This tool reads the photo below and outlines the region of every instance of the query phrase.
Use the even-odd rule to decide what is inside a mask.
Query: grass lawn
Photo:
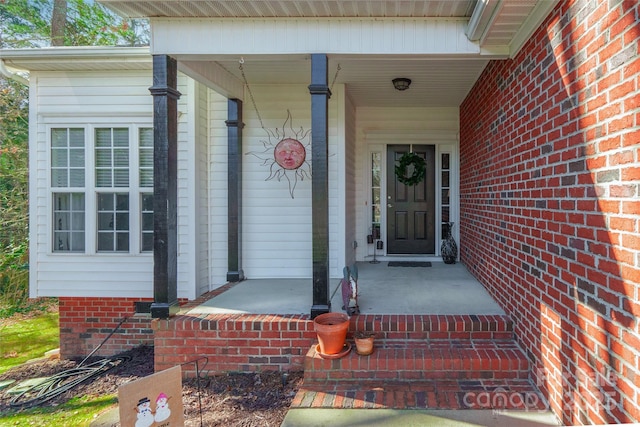
[[[59,347],[59,318],[57,310],[53,308],[41,312],[37,310],[26,316],[18,314],[8,318],[0,318],[0,374],[14,367],[31,359],[42,357],[46,351]],[[8,411],[0,413],[0,427],[8,426],[71,427],[77,427],[88,426],[93,419],[101,412],[117,403],[117,398],[114,394],[91,399],[85,398],[75,398],[61,405],[54,407],[33,408],[19,411]]]
[[[62,405],[55,407],[34,408],[20,411],[4,413],[0,414],[0,427],[9,426],[16,427],[31,427],[35,426],[44,427],[87,427],[98,414],[117,403],[117,397],[114,395],[110,395],[92,399],[84,398],[74,398]]]
[[[0,319],[0,374],[31,359],[43,357],[45,352],[59,347],[59,318],[57,310],[44,312],[33,317],[20,318],[15,316],[7,319]]]

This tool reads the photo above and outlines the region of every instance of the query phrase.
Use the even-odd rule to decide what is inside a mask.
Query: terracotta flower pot
[[[328,355],[337,354],[344,350],[347,332],[349,324],[349,317],[343,313],[335,313],[331,312],[318,315],[314,320],[314,326],[319,341],[320,353]]]
[[[360,355],[366,356],[372,354],[373,350],[374,342],[374,333],[370,332],[371,333],[363,332],[358,332],[354,335],[354,339],[356,347],[356,352]]]

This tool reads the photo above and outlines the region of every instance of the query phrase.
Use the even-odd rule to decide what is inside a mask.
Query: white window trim
[[[403,136],[403,143],[410,144],[430,144],[435,145],[436,166],[435,172],[436,204],[435,256],[440,256],[440,248],[442,240],[441,226],[442,220],[441,210],[442,206],[441,189],[441,169],[440,156],[444,153],[450,153],[450,220],[455,222],[453,233],[454,238],[459,242],[459,183],[459,164],[457,134],[451,132],[429,131],[422,133],[395,131]],[[382,153],[381,178],[381,199],[386,207],[387,170],[386,155],[387,146],[393,143],[389,142],[389,131],[372,131],[366,135],[368,144],[366,153],[365,164],[361,177],[366,185],[365,191],[367,204],[363,217],[367,230],[370,226],[372,199],[371,188],[372,184],[371,175],[371,154],[378,152]],[[381,238],[386,239],[387,233],[387,210],[382,208],[381,217]],[[373,249],[369,254],[368,244],[363,254],[365,258],[373,256]],[[377,256],[386,256],[386,243],[384,249],[377,252]]]
[[[46,131],[47,197],[47,254],[54,256],[138,256],[149,257],[153,256],[153,251],[142,251],[141,230],[140,193],[153,192],[153,188],[139,186],[139,147],[138,140],[140,128],[153,128],[152,119],[145,115],[138,118],[134,121],[116,121],[103,117],[82,117],[79,121],[56,117],[46,121],[45,127]],[[95,187],[95,132],[96,128],[129,128],[129,187]],[[52,128],[83,128],[85,133],[85,187],[53,187],[51,177],[51,153],[52,147],[51,132]],[[97,252],[97,201],[96,195],[100,192],[129,192],[129,252]],[[85,193],[85,252],[53,251],[53,193],[78,193]]]

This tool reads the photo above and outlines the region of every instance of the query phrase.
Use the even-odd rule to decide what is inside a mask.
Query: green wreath
[[[414,186],[421,182],[424,178],[426,173],[426,165],[424,159],[412,152],[409,152],[404,154],[399,160],[399,164],[395,166],[395,174],[399,182],[409,186]],[[412,164],[414,168],[412,176],[406,177],[407,171],[407,167]]]

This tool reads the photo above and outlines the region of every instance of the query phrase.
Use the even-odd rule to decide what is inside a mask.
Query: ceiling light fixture
[[[403,91],[408,89],[411,83],[411,79],[405,78],[396,78],[392,80],[393,85],[396,90]]]

